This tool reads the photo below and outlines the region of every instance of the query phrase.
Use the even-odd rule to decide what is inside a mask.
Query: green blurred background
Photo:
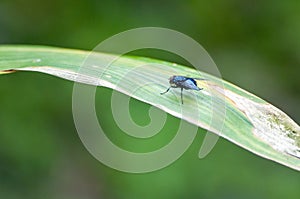
[[[205,158],[201,160],[196,157],[206,131],[199,129],[199,133],[189,150],[177,161],[167,168],[149,174],[129,174],[116,171],[106,167],[93,158],[86,150],[79,139],[73,123],[71,106],[72,82],[39,73],[23,72],[0,76],[0,102],[1,106],[0,119],[0,199],[22,198],[89,199],[103,198],[120,199],[160,198],[164,199],[199,198],[246,198],[268,199],[279,198],[298,199],[300,195],[300,173],[252,154],[223,139],[219,140],[212,152]],[[80,1],[64,0],[41,1],[37,0],[0,0],[0,43],[11,44],[37,44],[91,50],[100,42],[112,35],[131,28],[150,26],[166,27],[179,31],[192,37],[204,46],[214,59],[225,79],[265,99],[289,114],[296,122],[300,122],[300,77],[300,2],[296,0],[281,1],[277,0],[254,1],[250,0],[222,0],[200,1],[194,0],[138,1],[112,0],[107,2],[92,0]],[[99,88],[96,96],[98,115],[101,123],[109,132],[112,140],[132,150],[149,150],[171,140],[179,120],[168,115],[168,123],[154,143],[150,141],[141,146],[138,140],[126,137],[116,126],[109,110],[111,89]],[[144,125],[148,123],[148,106],[135,100],[131,101],[133,119],[139,124]],[[166,53],[154,51],[141,51],[137,54],[183,63],[179,57]]]

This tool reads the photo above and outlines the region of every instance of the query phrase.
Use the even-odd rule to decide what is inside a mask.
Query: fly
[[[160,93],[162,95],[166,93],[171,89],[169,88],[181,88],[181,101],[183,105],[183,97],[182,92],[183,94],[183,89],[188,90],[195,90],[199,91],[203,89],[198,87],[197,84],[196,80],[206,80],[204,79],[197,78],[193,78],[182,76],[176,76],[174,75],[169,78],[170,87],[164,92]]]

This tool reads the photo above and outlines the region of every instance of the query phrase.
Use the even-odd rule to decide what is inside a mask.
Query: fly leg
[[[165,92],[159,93],[162,95],[166,93],[170,90],[171,87],[169,87]]]
[[[183,88],[181,88],[181,101],[183,105],[183,93],[182,95],[183,91]]]

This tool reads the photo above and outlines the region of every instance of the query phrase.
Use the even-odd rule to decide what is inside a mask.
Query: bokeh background
[[[28,72],[0,76],[0,199],[30,198],[81,199],[141,199],[221,198],[225,199],[246,198],[269,199],[279,198],[298,199],[300,195],[300,173],[296,171],[257,156],[221,138],[214,149],[205,159],[199,160],[197,155],[205,133],[199,128],[199,133],[189,150],[177,161],[167,168],[149,174],[129,174],[116,171],[106,167],[93,158],[86,150],[80,141],[73,123],[71,106],[72,82],[43,74]],[[283,110],[299,124],[300,118],[300,2],[296,0],[281,1],[277,0],[254,1],[250,0],[215,0],[207,1],[191,0],[181,1],[177,0],[153,1],[136,0],[132,1],[118,0],[103,1],[91,0],[54,0],[50,1],[28,0],[0,0],[0,44],[30,44],[47,45],[90,50],[103,40],[117,33],[132,28],[147,26],[156,26],[174,29],[190,36],[202,44],[214,59],[225,79],[265,99]],[[96,96],[98,115],[101,123],[107,130],[114,141],[130,149],[144,149],[138,141],[126,137],[116,126],[109,110],[111,89],[99,88]],[[179,120],[168,115],[168,124],[162,131],[158,143],[145,143],[147,151],[169,141],[176,130]],[[144,125],[148,123],[148,106],[135,100],[131,100],[133,119],[139,124]],[[169,53],[148,50],[135,53],[185,64],[180,58]]]

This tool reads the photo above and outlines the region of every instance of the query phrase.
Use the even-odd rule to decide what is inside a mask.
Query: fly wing
[[[195,79],[197,87],[201,88],[200,89],[200,90],[207,87],[208,83],[207,81],[210,81],[208,79],[200,78],[192,78]]]
[[[181,83],[181,86],[186,89],[196,90],[200,90],[200,89],[197,85],[196,81],[194,79],[190,78],[187,79],[187,80]]]
[[[193,79],[202,81],[206,81],[208,79],[200,78],[193,78]]]

